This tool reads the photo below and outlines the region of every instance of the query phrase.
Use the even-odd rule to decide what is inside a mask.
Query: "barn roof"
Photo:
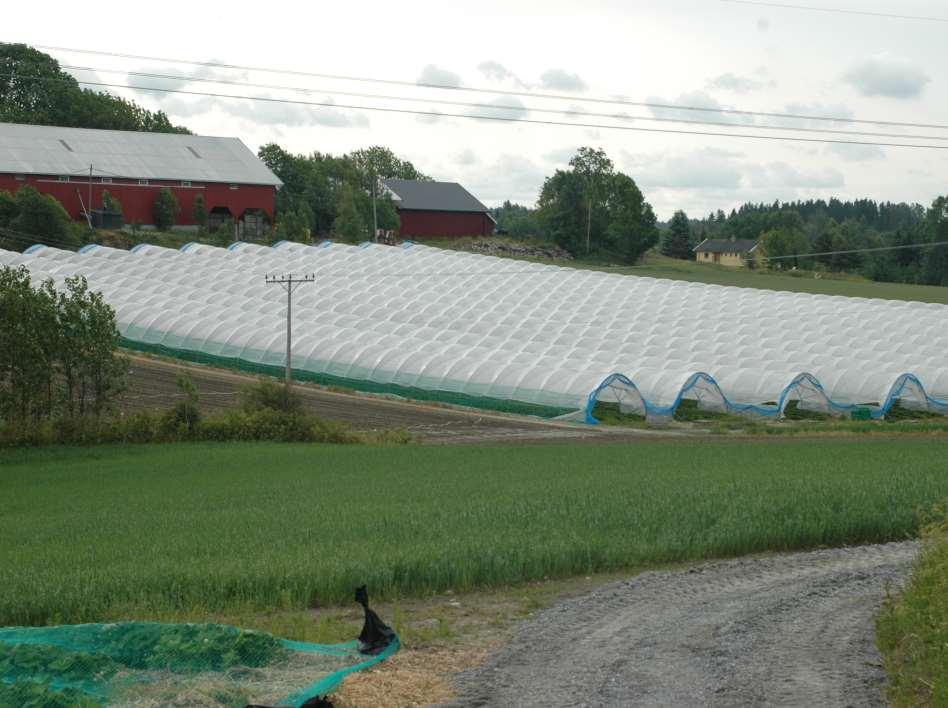
[[[706,239],[693,250],[697,252],[724,253],[746,253],[752,251],[758,244],[758,240],[748,239]]]
[[[51,175],[88,175],[91,163],[94,176],[165,180],[183,180],[280,186],[280,180],[237,138],[76,128],[0,123],[0,173]]]
[[[391,178],[382,180],[384,185],[394,193],[394,200],[399,209],[462,212],[489,212],[488,208],[478,200],[459,184],[451,182],[417,181]]]

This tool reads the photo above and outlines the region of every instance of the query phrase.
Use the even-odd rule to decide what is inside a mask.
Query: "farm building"
[[[400,219],[399,235],[405,238],[426,238],[480,236],[492,235],[496,223],[486,206],[479,201],[458,183],[448,182],[418,181],[397,179],[384,179],[383,183],[394,202]]]
[[[737,239],[733,238],[727,239],[705,239],[695,249],[697,263],[711,263],[734,267],[746,267],[747,260],[752,258],[759,245],[758,241],[751,239]]]
[[[121,203],[125,223],[153,224],[153,205],[160,189],[167,188],[176,196],[180,209],[175,222],[183,226],[195,226],[192,210],[196,195],[203,194],[211,228],[229,218],[237,222],[242,232],[249,236],[261,230],[274,216],[275,191],[282,183],[239,139],[188,135],[87,129],[0,123],[0,190],[15,192],[25,184],[56,198],[73,219],[85,219],[88,208],[94,213],[103,207],[103,192],[107,191]]]

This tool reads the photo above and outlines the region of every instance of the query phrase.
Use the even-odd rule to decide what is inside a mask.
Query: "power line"
[[[900,249],[923,248],[948,245],[948,241],[947,241],[880,247],[813,253],[767,257],[763,256],[759,257],[760,260],[775,260],[835,255],[900,250]],[[744,260],[756,260],[752,258]]]
[[[905,15],[836,8],[827,8],[772,2],[766,2],[759,0],[721,0],[721,2],[777,8],[803,10],[828,13],[859,15],[893,19],[916,20],[948,23],[948,18]]]
[[[479,93],[616,105],[623,105],[652,108],[775,118],[787,118],[803,120],[880,125],[919,128],[948,129],[948,124],[936,124],[860,119],[838,116],[826,116],[754,111],[636,101],[619,98],[586,97],[571,95],[459,86],[445,84],[353,76],[205,61],[199,61],[75,48],[70,48],[48,45],[34,45],[35,48],[43,50],[189,65],[230,70],[250,71],[365,83],[375,83],[420,88]]]
[[[664,128],[650,128],[635,126],[594,123],[584,123],[456,113],[348,104],[340,104],[332,102],[305,101],[292,99],[228,94],[110,83],[82,81],[82,85],[136,90],[237,100],[244,100],[283,104],[381,112],[385,113],[415,115],[442,118],[447,117],[500,122],[630,131],[635,132],[689,135],[712,137],[724,137],[760,140],[887,147],[920,148],[942,150],[948,149],[948,145],[941,145],[863,141],[771,135],[755,135],[749,134]]]
[[[112,73],[145,78],[153,78],[194,83],[209,83],[272,90],[283,90],[311,94],[336,95],[381,100],[390,100],[429,104],[440,104],[471,108],[517,110],[548,114],[595,117],[622,120],[713,126],[734,127],[759,130],[764,129],[783,131],[926,140],[948,141],[948,135],[943,136],[842,130],[826,128],[800,127],[734,123],[636,115],[632,116],[613,113],[602,113],[577,110],[540,108],[522,105],[481,103],[343,91],[291,86],[253,83],[221,79],[118,70],[61,64],[61,68],[76,71],[91,71],[99,73]],[[52,81],[54,77],[22,77]],[[81,84],[87,84],[82,79],[76,79]]]

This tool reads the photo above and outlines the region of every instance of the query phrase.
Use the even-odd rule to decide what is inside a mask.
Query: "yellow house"
[[[750,239],[736,239],[732,237],[728,239],[705,239],[694,249],[698,263],[710,263],[733,267],[747,267],[747,261],[753,259],[760,242]]]

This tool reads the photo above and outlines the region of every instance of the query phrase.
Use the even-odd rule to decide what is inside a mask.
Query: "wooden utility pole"
[[[291,327],[292,307],[292,294],[299,285],[304,283],[315,282],[315,274],[298,275],[291,274],[265,275],[265,284],[279,284],[287,293],[287,304],[286,325],[287,329],[286,342],[285,385],[288,399],[292,378],[291,347],[292,331]]]

